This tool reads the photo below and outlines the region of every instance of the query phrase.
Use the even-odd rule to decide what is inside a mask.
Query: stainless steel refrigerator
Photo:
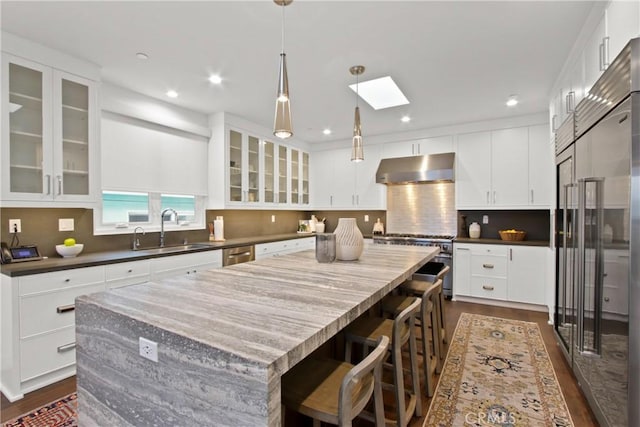
[[[639,275],[640,253],[640,39],[633,39],[597,82],[556,134],[556,174],[557,182],[556,239],[556,306],[554,322],[556,337],[595,415],[602,426],[640,426],[640,286]]]

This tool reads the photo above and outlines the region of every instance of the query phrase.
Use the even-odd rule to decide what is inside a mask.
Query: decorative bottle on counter
[[[469,237],[472,238],[479,238],[481,233],[481,229],[480,225],[476,222],[473,222],[469,227]]]
[[[355,218],[339,218],[337,227],[334,232],[336,236],[336,259],[346,261],[358,260],[363,251],[364,243],[364,239],[362,234],[357,225]]]
[[[460,226],[458,237],[464,238],[469,237],[468,234],[467,222],[466,220],[467,216],[465,215],[461,215]]]

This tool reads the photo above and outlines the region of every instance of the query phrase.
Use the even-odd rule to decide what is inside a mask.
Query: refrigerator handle
[[[578,244],[577,257],[577,270],[576,281],[577,285],[575,288],[577,300],[576,304],[577,314],[576,312],[577,336],[576,343],[580,353],[584,352],[584,301],[585,259],[585,239],[584,232],[585,228],[586,192],[586,181],[581,179],[578,183],[578,223],[576,236]]]
[[[589,180],[595,184],[596,220],[596,233],[595,237],[596,241],[595,266],[595,293],[594,297],[595,301],[594,308],[595,313],[594,332],[594,350],[598,355],[602,355],[602,332],[601,328],[602,318],[602,310],[604,291],[604,249],[603,240],[604,218],[604,178],[593,178]]]
[[[567,324],[567,308],[574,305],[567,306],[567,287],[570,276],[569,273],[569,268],[570,260],[568,256],[568,248],[569,240],[572,236],[571,232],[569,229],[568,213],[569,209],[569,195],[570,189],[574,188],[576,184],[564,184],[563,224],[562,231],[562,243],[564,270],[564,286],[562,286],[564,306],[561,314],[562,324]],[[572,282],[570,287],[574,288],[574,284]]]

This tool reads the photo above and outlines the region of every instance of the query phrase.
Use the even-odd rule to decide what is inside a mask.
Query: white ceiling
[[[427,1],[320,1],[296,0],[285,9],[286,44],[294,133],[299,139],[315,142],[349,138],[352,131],[355,96],[347,86],[355,81],[348,67],[360,64],[366,67],[362,80],[391,75],[411,103],[405,106],[376,111],[360,101],[364,137],[546,111],[552,86],[594,2],[566,1],[435,2]],[[281,9],[270,0],[255,1],[74,2],[0,2],[2,29],[100,65],[104,80],[203,113],[226,111],[267,127],[272,127],[281,39]],[[224,82],[217,87],[206,80],[211,72],[220,73]],[[510,94],[517,94],[521,102],[515,109],[504,106]],[[176,89],[181,95],[173,101],[164,95],[168,89]],[[137,51],[149,54],[147,62],[136,58]],[[410,123],[399,122],[405,113],[413,117]],[[321,133],[326,126],[334,131],[329,137]]]

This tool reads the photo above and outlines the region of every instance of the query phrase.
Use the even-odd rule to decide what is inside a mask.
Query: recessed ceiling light
[[[356,91],[356,83],[348,86],[373,108],[376,110],[409,104],[408,100],[389,75],[384,77],[359,83],[359,87]]]
[[[170,90],[166,92],[166,95],[171,98],[176,98],[178,97],[178,93],[174,90]]]
[[[518,104],[519,101],[515,95],[511,95],[506,103],[507,106],[512,107]]]
[[[323,134],[326,135],[330,135],[332,133],[331,129],[326,128],[326,129],[323,130]]]
[[[137,54],[136,52],[136,57],[141,60],[147,60],[149,58],[148,55],[142,52],[138,52]]]
[[[213,84],[219,84],[222,82],[222,78],[218,75],[210,75],[209,79],[208,80]]]
[[[401,119],[402,122],[406,123],[411,121],[411,118],[410,117],[405,115]]]

